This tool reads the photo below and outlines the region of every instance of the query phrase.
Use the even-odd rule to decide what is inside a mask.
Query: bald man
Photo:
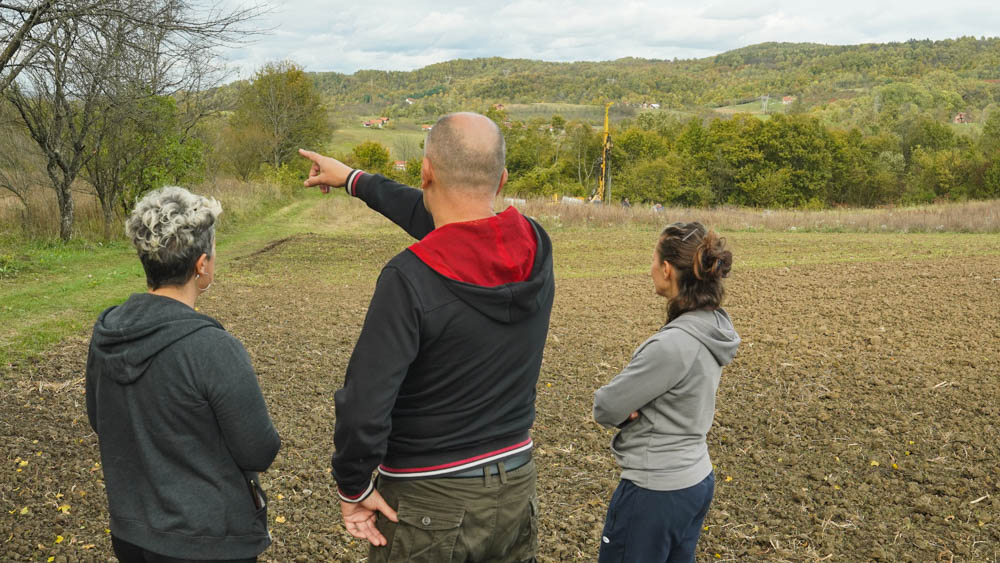
[[[534,419],[535,392],[554,294],[551,243],[543,228],[511,207],[497,214],[492,206],[507,178],[504,138],[494,122],[478,114],[458,113],[442,117],[426,137],[420,191],[350,167],[330,158],[302,151],[313,163],[306,185],[344,186],[348,193],[395,222],[418,241],[389,261],[381,271],[360,336],[348,365],[344,386],[335,393],[336,420],[332,464],[346,527],[352,535],[371,541],[370,561],[472,562],[533,561],[537,544],[537,502],[530,430]]]

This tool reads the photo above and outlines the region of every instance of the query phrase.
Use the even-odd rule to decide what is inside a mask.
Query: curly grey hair
[[[173,186],[166,186],[149,193],[138,202],[125,224],[125,233],[136,248],[146,274],[148,287],[155,289],[167,285],[184,285],[193,274],[196,262],[202,254],[212,256],[216,222],[223,209],[217,200],[193,194],[184,188]]]

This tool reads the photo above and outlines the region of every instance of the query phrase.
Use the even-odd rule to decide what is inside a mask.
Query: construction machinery
[[[611,183],[610,154],[612,146],[609,125],[609,111],[614,102],[608,102],[605,107],[604,116],[604,123],[601,154],[599,162],[600,164],[600,172],[597,185],[589,199],[589,203],[602,203],[610,201],[611,193]]]

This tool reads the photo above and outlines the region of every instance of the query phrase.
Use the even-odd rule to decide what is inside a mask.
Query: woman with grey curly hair
[[[246,349],[218,321],[195,310],[196,298],[211,286],[215,273],[215,225],[222,210],[218,202],[177,187],[163,187],[140,199],[126,223],[126,233],[136,248],[146,275],[148,292],[133,294],[125,303],[102,311],[94,328],[87,361],[86,398],[89,421],[98,436],[109,508],[112,548],[121,563],[173,563],[207,561],[253,561],[269,546],[265,498],[257,474],[270,466],[280,447],[280,439],[272,422]]]

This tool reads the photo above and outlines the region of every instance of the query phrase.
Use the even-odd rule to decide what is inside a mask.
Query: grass
[[[0,369],[35,356],[68,335],[79,333],[92,323],[100,311],[123,300],[131,293],[145,290],[145,277],[133,247],[125,241],[94,242],[79,238],[64,244],[51,239],[19,238],[9,233],[0,236],[0,256],[12,274],[0,276]],[[224,208],[217,247],[221,268],[233,257],[252,252],[272,240],[300,231],[303,227],[296,215],[312,208],[310,199],[319,199],[318,191],[299,190],[293,197],[291,187],[222,181],[192,189],[197,193],[213,196],[221,201]]]
[[[667,221],[698,219],[726,235],[736,258],[733,275],[759,268],[800,267],[821,264],[912,262],[945,257],[971,257],[1000,254],[1000,201],[879,210],[840,210],[816,212],[733,209],[667,209],[660,213],[641,208],[623,209],[615,206],[555,205],[543,200],[527,202],[523,212],[538,218],[554,238],[557,275],[562,279],[614,277],[646,273],[656,235]],[[84,334],[101,310],[124,300],[130,293],[145,290],[144,275],[131,245],[119,239],[107,243],[78,240],[65,243],[0,234],[0,354],[0,372],[15,369],[68,336]],[[359,201],[336,190],[324,197],[318,191],[282,186],[218,182],[194,191],[220,198],[225,210],[218,240],[219,276],[235,270],[239,260],[280,239],[310,233],[318,237],[314,244],[343,245],[345,253],[358,252],[358,267],[330,275],[335,283],[351,283],[361,276],[374,275],[388,249],[404,249],[410,240]],[[259,281],[294,274],[262,262],[250,269],[239,267],[240,282],[249,290]],[[310,270],[308,254],[298,260]],[[977,234],[946,231],[978,230]]]
[[[0,265],[18,272],[0,279],[0,373],[28,361],[68,336],[84,333],[103,309],[121,302],[132,293],[146,291],[144,274],[133,247],[126,241],[94,242],[79,239],[66,243],[33,239],[20,240],[8,235],[0,237]],[[216,197],[224,204],[223,221],[217,239],[218,271],[222,277],[241,259],[278,240],[303,233],[316,233],[332,237],[350,236],[397,237],[400,250],[407,244],[407,238],[385,219],[370,211],[365,204],[336,190],[324,197],[319,191],[266,185],[251,186],[221,182],[193,191]],[[259,271],[239,273],[252,287],[254,276],[283,275],[264,268]],[[288,192],[282,199],[265,200],[280,192]],[[345,245],[344,252],[356,252],[355,248]]]
[[[953,257],[1000,256],[1000,234],[923,233],[919,234],[805,233],[758,232],[720,230],[734,256],[733,275],[745,275],[749,271],[759,269],[794,268],[820,265],[865,263],[889,267],[891,263],[914,262]],[[624,229],[620,227],[565,228],[549,231],[558,253],[555,257],[558,279],[595,279],[648,273],[658,229]]]
[[[420,147],[425,135],[418,124],[397,123],[395,128],[378,129],[366,128],[360,125],[351,124],[335,131],[330,140],[323,148],[330,154],[347,154],[356,146],[367,141],[376,141],[389,149],[393,160],[405,160],[413,156],[419,156],[422,150]]]
[[[568,121],[584,121],[596,124],[603,122],[603,106],[565,103],[533,103],[529,104],[505,104],[504,109],[512,120],[527,121],[536,118],[541,118],[548,120],[554,115],[558,114]]]
[[[734,207],[700,208],[664,208],[659,214],[646,207],[634,206],[628,210],[616,205],[601,206],[557,204],[548,199],[538,198],[520,206],[524,213],[541,218],[554,227],[630,225],[656,227],[675,221],[698,221],[718,229],[734,231],[866,232],[871,233],[949,232],[1000,233],[1000,200],[871,209],[849,208],[813,211],[801,210],[766,210]]]
[[[763,102],[759,100],[736,105],[725,106],[714,108],[714,112],[725,114],[747,113],[760,116],[768,115],[776,113],[785,113],[787,106],[783,104],[780,98],[772,98],[768,104],[768,112],[766,115],[763,110]]]

